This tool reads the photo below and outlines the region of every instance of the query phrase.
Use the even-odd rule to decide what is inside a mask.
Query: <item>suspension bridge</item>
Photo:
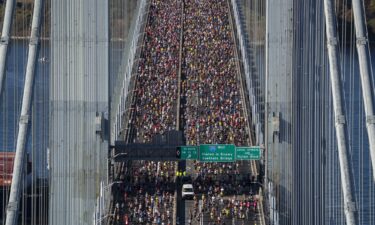
[[[93,0],[89,2],[81,0],[0,0],[0,23],[2,28],[0,42],[0,185],[1,197],[0,224],[9,225],[25,224],[50,225],[80,224],[84,225],[161,224],[355,224],[368,225],[375,224],[375,171],[374,58],[374,2],[363,0],[266,0]]]

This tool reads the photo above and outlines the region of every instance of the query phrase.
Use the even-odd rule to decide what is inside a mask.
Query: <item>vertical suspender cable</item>
[[[9,202],[7,207],[6,218],[6,225],[17,225],[17,219],[19,203],[21,192],[20,190],[22,187],[21,183],[23,179],[23,175],[25,148],[27,134],[27,130],[29,122],[29,115],[31,103],[32,90],[34,77],[34,73],[36,62],[37,53],[39,36],[41,12],[42,12],[42,0],[35,0],[34,4],[34,8],[31,31],[31,35],[29,45],[29,51],[26,72],[24,91],[23,95],[21,113],[19,123],[19,129],[17,138],[16,149],[16,153],[14,165],[13,170],[13,177],[10,192]]]
[[[334,8],[332,0],[324,0],[324,7],[326,26],[326,30],[328,51],[330,74],[332,89],[333,102],[335,121],[336,135],[338,147],[340,169],[342,192],[343,190],[344,206],[344,211],[347,225],[356,225],[356,212],[353,195],[354,191],[353,187],[353,183],[351,179],[351,175],[347,156],[348,150],[345,120],[345,115],[343,105],[343,95],[340,72],[340,65],[337,43],[336,21],[335,20]]]
[[[370,153],[372,164],[374,180],[375,180],[375,122],[374,107],[372,88],[370,63],[370,59],[365,18],[363,7],[360,0],[353,0],[352,3],[357,44],[357,50],[358,54],[360,71],[362,90],[366,119],[366,124],[369,142],[370,149]]]
[[[14,11],[15,0],[7,0],[6,3],[5,13],[4,18],[3,24],[2,33],[0,41],[0,97],[2,92],[3,82],[5,75],[6,62],[7,52],[9,40],[10,31],[12,20],[13,11]]]

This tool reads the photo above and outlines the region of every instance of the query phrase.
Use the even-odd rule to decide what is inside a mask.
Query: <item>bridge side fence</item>
[[[110,108],[110,143],[113,145],[115,141],[119,139],[125,129],[121,126],[127,125],[127,121],[124,121],[124,118],[130,118],[129,111],[131,103],[129,100],[132,96],[132,92],[135,81],[134,77],[134,73],[137,69],[137,58],[139,55],[141,49],[139,45],[143,39],[143,29],[145,25],[145,15],[149,4],[147,0],[140,0],[137,5],[136,10],[137,11],[136,16],[131,25],[129,33],[129,41],[127,43],[122,59],[123,63],[121,65],[118,73],[116,85],[114,85],[114,90],[109,90],[113,92]],[[111,217],[111,186],[116,183],[113,179],[113,174],[109,174],[109,180],[101,184],[100,191],[100,195],[98,198],[94,218],[94,224],[104,224],[108,217]]]
[[[244,106],[250,106],[251,110],[251,118],[246,118],[249,120],[251,119],[252,128],[249,135],[253,135],[256,137],[250,137],[255,140],[255,144],[260,146],[263,145],[263,128],[264,126],[262,118],[262,104],[260,96],[257,96],[256,91],[257,88],[255,78],[258,75],[253,72],[256,71],[253,64],[251,67],[250,62],[249,47],[246,43],[246,32],[244,28],[244,24],[243,17],[241,17],[241,9],[237,1],[238,0],[231,0],[231,5],[234,19],[235,27],[235,32],[238,50],[239,50],[241,59],[237,59],[242,65],[242,72],[243,74],[242,79],[245,79],[245,85],[247,89],[245,94],[245,99]],[[264,209],[267,213],[267,208],[263,209],[263,205],[267,207],[267,199],[262,197],[260,202],[262,218],[261,219],[261,224],[266,224],[264,212]],[[265,157],[265,153],[264,153],[260,162],[264,166]],[[250,108],[248,107],[244,107],[245,110]],[[246,98],[247,94],[248,98]]]
[[[121,129],[123,122],[123,117],[128,109],[126,104],[131,84],[133,68],[136,61],[136,55],[140,53],[139,44],[141,38],[142,30],[141,28],[144,23],[145,18],[144,15],[146,13],[147,5],[147,0],[142,0],[138,2],[136,18],[131,26],[129,34],[131,34],[131,41],[128,42],[127,47],[124,53],[123,63],[119,71],[118,81],[114,91],[113,98],[111,106],[111,144],[114,144],[115,139],[118,139],[124,129]]]
[[[245,78],[248,95],[249,102],[251,110],[251,115],[252,119],[251,120],[253,128],[255,132],[256,142],[255,144],[259,145],[263,144],[263,134],[260,107],[261,109],[261,103],[257,97],[255,90],[256,88],[253,79],[254,74],[252,73],[252,69],[250,66],[250,58],[248,50],[245,39],[245,33],[241,19],[240,9],[237,0],[231,0],[233,13],[234,17],[235,26],[236,30],[235,29],[236,36],[238,43],[238,47],[240,51],[241,58],[239,60],[243,66],[243,71]]]

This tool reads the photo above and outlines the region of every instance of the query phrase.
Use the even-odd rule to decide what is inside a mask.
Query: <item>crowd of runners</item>
[[[114,212],[116,216],[116,224],[162,224],[167,225],[172,223],[174,192],[176,188],[174,179],[175,175],[175,164],[171,162],[136,161],[133,161],[126,166],[120,177],[120,182],[113,187],[113,193],[117,194],[114,197],[115,201]]]
[[[133,104],[134,115],[130,120],[130,126],[137,131],[132,141],[139,143],[149,143],[156,134],[162,134],[167,131],[176,129],[176,108],[178,83],[177,78],[179,66],[179,52],[181,28],[181,20],[182,0],[151,0],[149,9],[144,41],[142,47],[134,92],[136,100]],[[132,161],[127,167],[127,172],[123,172],[118,179],[123,183],[118,190],[112,192],[118,194],[114,198],[114,211],[115,219],[113,224],[119,225],[134,224],[154,224],[169,225],[173,224],[173,206],[175,185],[175,162]]]
[[[227,0],[150,0],[145,36],[141,52],[134,91],[135,97],[132,105],[133,115],[129,123],[136,132],[131,141],[139,143],[148,143],[157,134],[176,129],[176,119],[181,119],[187,145],[196,145],[200,143],[231,143],[238,146],[248,145],[249,137],[245,128],[248,121],[244,117],[240,83],[236,61],[235,47],[230,22]],[[159,224],[168,225],[173,223],[173,202],[176,201],[174,194],[177,187],[175,174],[176,164],[172,162],[129,161],[118,177],[119,184],[114,185],[113,208],[114,225],[131,224]],[[246,218],[256,208],[257,200],[252,197],[247,199],[228,199],[228,196],[252,195],[250,185],[253,178],[250,174],[240,174],[237,163],[203,163],[195,162],[193,184],[196,191],[195,205],[198,201],[198,195],[204,207],[199,211],[195,206],[191,211],[191,222],[202,213],[210,214],[210,223],[222,224],[221,218]],[[177,98],[181,98],[181,118],[177,118]],[[182,51],[181,66],[181,83],[178,82],[180,59],[180,51]],[[181,95],[177,96],[179,85],[181,85]],[[179,39],[183,31],[183,40]],[[180,50],[181,40],[183,44]]]
[[[251,224],[257,220],[258,192],[258,177],[250,173],[248,166],[249,162],[223,163],[209,163],[193,162],[191,170],[192,179],[187,179],[192,181],[195,193],[193,206],[188,215],[187,224],[199,224],[203,219],[206,224],[232,224],[232,221],[235,220],[244,224]]]
[[[256,219],[258,203],[258,199],[253,195],[243,199],[237,199],[235,196],[227,198],[215,194],[207,196],[202,195],[200,203],[199,202],[199,198],[195,196],[194,199],[194,208],[189,211],[188,220],[189,225],[195,222],[200,222],[203,218],[208,217],[204,220],[205,224],[232,224],[233,218],[243,222],[245,225],[245,221],[253,221]],[[201,206],[199,207],[199,203]]]
[[[198,194],[219,195],[221,196],[234,195],[250,194],[251,183],[255,181],[255,177],[252,176],[251,173],[240,173],[239,168],[239,163],[198,163],[198,162],[194,164],[194,171],[197,171],[193,183],[195,189]]]
[[[228,0],[219,0],[215,1],[205,0],[198,1],[194,0],[184,0],[184,37],[182,74],[183,78],[182,87],[182,96],[186,101],[184,115],[184,129],[187,142],[191,145],[217,143],[232,143],[238,146],[245,146],[249,144],[249,137],[246,128],[248,122],[244,116],[243,109],[244,103],[241,96],[240,78],[236,60],[235,47],[230,20]],[[252,196],[256,193],[252,188],[252,183],[256,178],[249,173],[249,167],[246,174],[239,171],[239,163],[209,163],[193,162],[193,185],[196,193],[193,209],[190,213],[188,223],[199,222],[202,212],[210,215],[209,224],[225,224],[225,218],[249,219],[250,215],[255,216],[253,212],[256,208],[257,200],[252,197],[242,201],[234,199],[228,200],[227,197],[241,195]],[[199,198],[203,205],[199,210],[198,203]]]
[[[150,142],[153,136],[176,128],[176,108],[178,83],[177,78],[179,66],[179,53],[181,26],[181,1],[171,0],[152,0],[149,11],[148,24],[145,29],[145,37],[144,44],[139,61],[139,65],[135,90],[136,95],[135,99],[135,117],[133,118],[132,125],[137,131],[135,142]]]
[[[182,85],[182,92],[187,102],[184,113],[185,127],[185,134],[188,144],[195,145],[198,143],[232,143],[238,145],[242,145],[246,143],[248,135],[245,128],[247,122],[243,115],[243,103],[241,99],[239,78],[236,63],[235,48],[229,19],[228,4],[228,0],[219,0],[215,1],[205,0],[198,1],[194,0],[185,0],[184,11],[185,18],[184,23],[184,35],[182,75],[184,78]]]

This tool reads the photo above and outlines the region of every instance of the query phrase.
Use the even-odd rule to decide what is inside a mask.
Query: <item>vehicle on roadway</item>
[[[189,199],[187,198],[193,199],[194,194],[193,185],[191,184],[183,184],[182,189],[182,199]]]

